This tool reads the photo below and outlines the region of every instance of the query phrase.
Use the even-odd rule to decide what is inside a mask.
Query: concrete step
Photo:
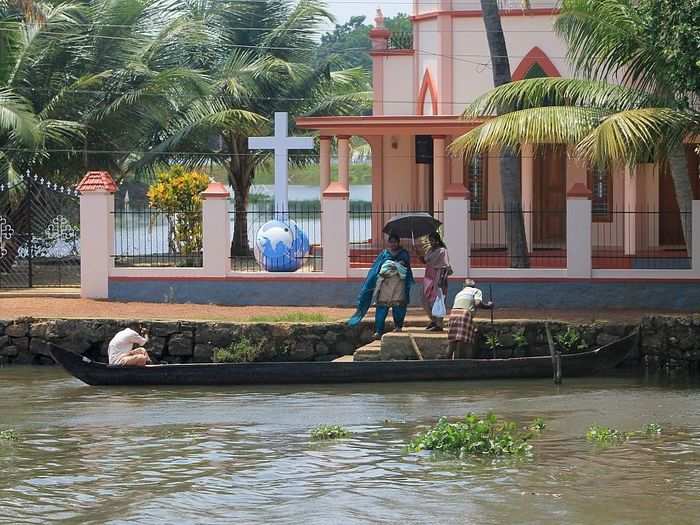
[[[381,341],[377,340],[370,343],[356,350],[353,355],[353,361],[377,361],[381,360]]]
[[[381,350],[380,354],[381,360],[412,360],[419,359],[413,345],[412,338],[424,359],[448,359],[448,342],[446,332],[427,332],[423,330],[415,330],[409,329],[402,332],[393,332],[385,334],[382,338],[381,343]]]

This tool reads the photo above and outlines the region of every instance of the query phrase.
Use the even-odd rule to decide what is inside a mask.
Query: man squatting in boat
[[[148,341],[146,330],[140,329],[141,334],[130,328],[126,328],[115,335],[110,342],[108,349],[109,364],[123,366],[145,366],[152,363],[147,351],[143,347]],[[141,345],[134,349],[132,345]]]
[[[493,309],[493,302],[484,303],[481,290],[475,287],[476,282],[468,278],[464,284],[464,288],[456,295],[453,306],[448,319],[448,334],[449,352],[453,359],[477,359],[477,348],[475,344],[477,330],[474,321],[474,317],[477,308],[488,309]]]

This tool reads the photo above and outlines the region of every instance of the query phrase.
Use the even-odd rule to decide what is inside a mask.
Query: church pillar
[[[349,190],[349,180],[350,158],[350,149],[349,136],[338,136],[337,146],[338,148],[338,176],[339,182],[344,189]]]
[[[320,136],[320,157],[319,161],[320,165],[320,190],[322,194],[329,185],[331,180],[331,138],[327,136]]]
[[[521,203],[524,214],[524,219],[526,238],[528,251],[532,252],[533,236],[533,221],[534,201],[534,147],[530,144],[523,144],[521,148],[521,191],[522,199]]]
[[[433,168],[433,209],[436,213],[443,210],[444,190],[447,171],[447,161],[445,147],[445,136],[433,136],[434,151]]]

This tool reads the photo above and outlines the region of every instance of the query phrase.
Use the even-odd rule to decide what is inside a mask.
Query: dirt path
[[[176,304],[163,304],[130,302],[98,301],[75,298],[47,297],[18,297],[4,298],[0,297],[0,319],[8,320],[23,317],[46,318],[82,318],[170,320],[252,321],[256,318],[272,318],[298,312],[311,315],[320,315],[329,320],[345,320],[352,314],[352,309],[344,308],[310,307],[279,307],[261,306],[233,307],[210,305]],[[675,314],[680,313],[675,311],[611,310],[574,310],[570,311],[533,309],[500,309],[495,312],[496,320],[513,319],[547,319],[576,322],[604,321],[634,322],[649,314]],[[412,309],[407,320],[412,324],[425,323],[421,309]],[[489,312],[480,312],[478,319],[485,320],[490,319]]]

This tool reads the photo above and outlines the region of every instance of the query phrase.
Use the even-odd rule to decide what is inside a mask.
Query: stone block
[[[205,344],[195,344],[194,348],[193,357],[193,361],[199,363],[208,363],[212,362],[213,350],[209,345]]]
[[[309,361],[313,359],[314,355],[314,349],[313,345],[308,342],[302,342],[304,341],[298,343],[290,350],[289,355],[289,361]]]
[[[16,338],[12,339],[12,344],[17,347],[17,349],[21,352],[28,352],[29,350],[29,338],[27,337],[23,337],[21,338]]]
[[[326,344],[321,342],[316,345],[315,350],[315,354],[316,356],[329,354],[329,348]]]
[[[148,350],[153,353],[154,356],[158,358],[162,357],[166,346],[167,340],[165,337],[149,337]]]
[[[169,338],[167,347],[168,351],[168,355],[185,357],[193,355],[193,340],[192,335],[189,331],[185,333],[178,333],[173,335]]]
[[[40,355],[50,357],[49,344],[45,341],[41,339],[37,338],[31,338],[30,345],[29,349],[32,354],[36,355]]]
[[[346,340],[341,340],[335,344],[334,351],[335,349],[335,354],[340,355],[352,355],[355,351],[356,347],[350,341]],[[370,340],[371,342],[371,337]]]
[[[0,356],[11,357],[15,357],[18,355],[19,351],[17,347],[15,346],[6,346],[2,348],[0,348]]]
[[[399,333],[387,333],[382,338],[380,355],[382,360],[414,360],[418,359],[414,351],[407,334]]]
[[[613,342],[617,341],[620,337],[603,332],[598,335],[596,339],[596,343],[599,347],[604,346]]]
[[[5,329],[5,335],[15,338],[20,338],[28,336],[28,325],[25,321],[20,323],[15,323],[8,325]]]
[[[35,363],[35,356],[27,352],[17,352],[16,356],[13,360],[12,363],[16,365],[30,365]],[[14,347],[7,347],[8,349]]]
[[[206,344],[210,342],[210,325],[206,324],[201,324],[196,327],[194,333],[194,339],[196,344]]]
[[[30,329],[29,334],[31,338],[37,338],[46,339],[50,324],[47,322],[36,322],[31,325]]]
[[[180,326],[178,322],[154,322],[151,326],[151,335],[159,337],[167,337],[177,333],[180,329]]]
[[[236,339],[238,334],[232,327],[217,326],[210,329],[210,343],[216,348],[224,348],[228,346]]]
[[[0,335],[0,348],[2,348],[9,345],[10,340],[9,336],[4,335]]]
[[[323,337],[323,341],[327,344],[331,346],[335,345],[336,342],[338,338],[338,334],[336,332],[328,331]]]
[[[624,337],[627,332],[627,327],[624,325],[612,324],[603,326],[603,332],[617,337],[618,338]]]

